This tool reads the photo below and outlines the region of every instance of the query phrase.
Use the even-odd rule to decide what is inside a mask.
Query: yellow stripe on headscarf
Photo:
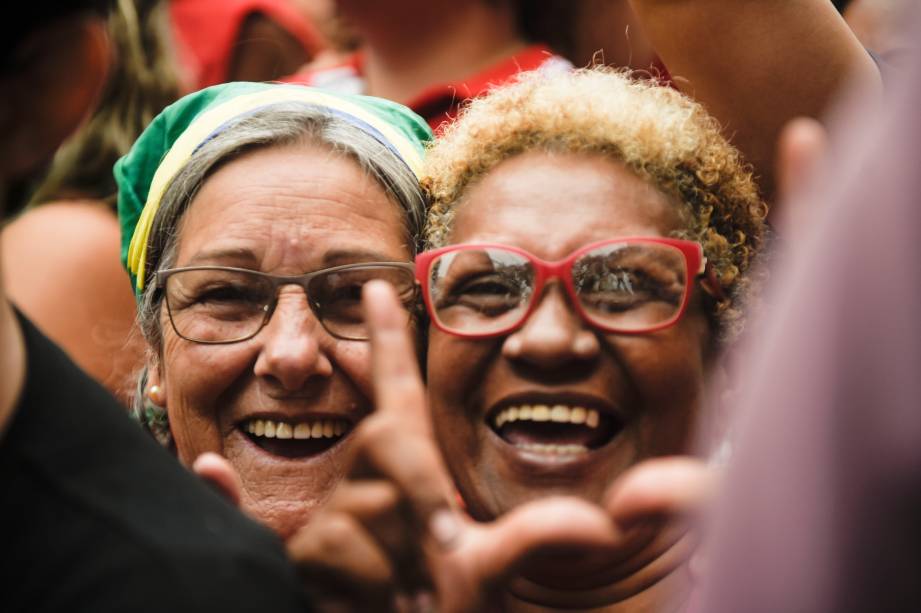
[[[238,96],[205,111],[195,119],[175,142],[161,162],[153,177],[145,204],[134,230],[128,249],[127,260],[128,269],[136,276],[137,292],[143,290],[144,285],[148,238],[163,195],[170,182],[189,160],[196,149],[221,126],[236,117],[265,106],[287,102],[301,102],[329,108],[352,116],[369,125],[380,133],[397,152],[410,169],[419,178],[421,172],[422,158],[414,143],[384,120],[360,106],[342,98],[299,86],[273,88]]]

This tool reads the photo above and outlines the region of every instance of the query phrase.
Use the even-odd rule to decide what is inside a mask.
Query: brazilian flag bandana
[[[132,280],[136,295],[140,296],[150,272],[147,268],[147,248],[150,232],[162,198],[171,181],[190,160],[198,148],[239,117],[279,104],[299,103],[324,109],[365,131],[397,155],[418,178],[426,143],[432,139],[432,132],[425,121],[406,107],[386,100],[367,96],[337,94],[300,85],[238,82],[213,86],[186,96],[163,110],[143,132],[129,152],[116,163],[114,172],[118,187],[118,211],[122,238],[121,259]]]

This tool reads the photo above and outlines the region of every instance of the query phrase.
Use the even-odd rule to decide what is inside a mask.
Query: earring
[[[167,411],[164,406],[165,402],[164,392],[159,385],[150,385],[145,391],[146,401],[138,418],[143,425],[161,445],[168,448],[172,447],[172,438]]]
[[[148,387],[146,394],[151,403],[155,404],[154,405],[162,407],[164,403],[164,395],[162,389],[159,385],[152,385]]]

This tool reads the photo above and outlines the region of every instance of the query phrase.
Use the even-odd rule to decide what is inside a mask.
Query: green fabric
[[[188,95],[167,107],[156,117],[140,136],[128,153],[115,163],[114,172],[118,187],[118,213],[121,230],[121,262],[126,265],[129,244],[139,217],[145,205],[153,177],[162,160],[173,144],[193,121],[206,110],[236,97],[272,88],[305,88],[300,85],[238,82],[213,86]],[[323,94],[344,100],[362,107],[386,122],[404,135],[422,154],[426,145],[433,137],[430,127],[423,119],[404,106],[387,100],[368,96],[344,95],[322,90]],[[130,271],[132,287],[136,287],[136,279]]]

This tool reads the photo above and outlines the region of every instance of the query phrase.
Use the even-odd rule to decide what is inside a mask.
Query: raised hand
[[[323,510],[288,542],[289,552],[303,572],[308,585],[329,608],[344,607],[401,610],[436,602],[439,611],[487,610],[498,605],[508,579],[532,558],[558,547],[615,546],[621,536],[602,508],[577,499],[547,499],[525,505],[490,524],[477,524],[454,507],[454,489],[434,440],[413,345],[396,297],[389,286],[369,283],[365,290],[365,302],[371,333],[376,410],[356,430],[352,444],[354,455],[351,472]]]
[[[525,504],[489,523],[475,522],[456,508],[454,489],[434,439],[414,348],[396,297],[388,285],[368,283],[364,297],[371,333],[376,411],[353,432],[351,471],[325,507],[288,542],[289,553],[303,574],[306,584],[326,610],[395,610],[484,611],[504,609],[508,601],[523,599],[567,606],[595,606],[632,597],[687,562],[696,544],[684,524],[670,521],[706,497],[705,470],[694,460],[659,460],[636,467],[611,489],[603,507],[573,498],[548,498]],[[597,578],[588,578],[582,594],[547,586],[540,577],[559,575],[561,564],[597,571]]]

